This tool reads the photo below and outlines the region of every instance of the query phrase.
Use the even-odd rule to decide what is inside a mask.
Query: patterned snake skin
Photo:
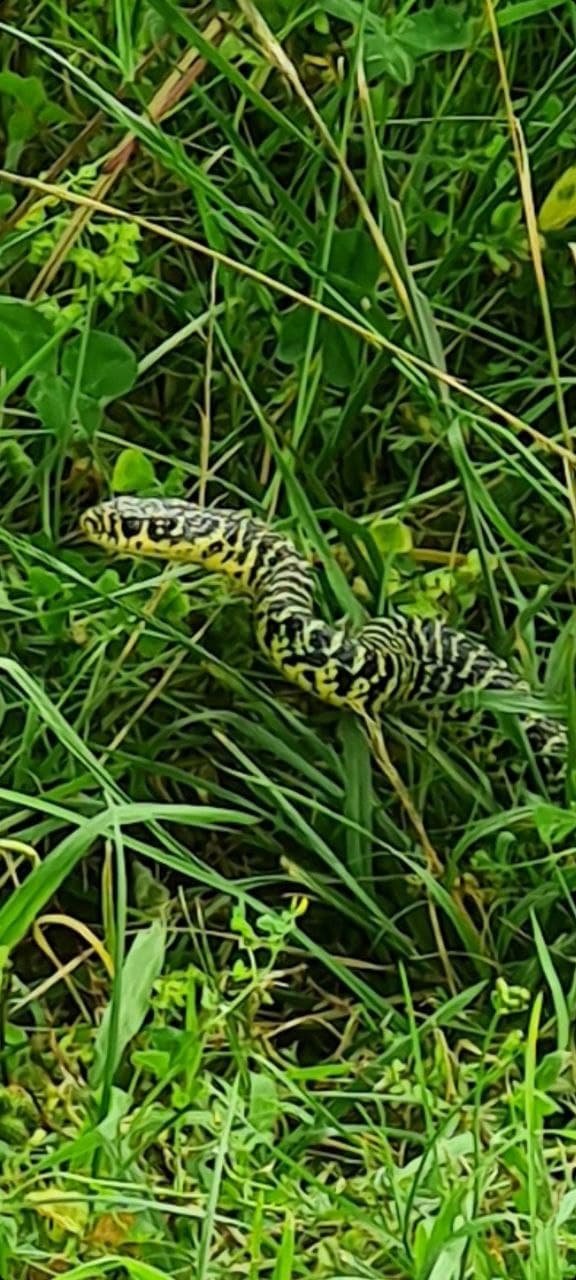
[[[230,510],[205,509],[184,501],[119,497],[87,510],[81,518],[81,529],[89,540],[115,552],[185,561],[226,575],[252,596],[257,640],[264,653],[284,677],[326,702],[374,719],[385,705],[412,700],[419,702],[440,695],[455,696],[465,689],[529,691],[527,685],[481,642],[433,620],[397,616],[368,623],[354,637],[314,616],[314,575],[312,567],[299,555],[290,541],[253,517]],[[560,775],[566,750],[566,731],[559,722],[544,718],[523,718],[524,729],[534,753],[550,766],[554,756],[555,772]]]

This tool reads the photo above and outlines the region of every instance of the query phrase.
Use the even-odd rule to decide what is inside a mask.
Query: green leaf
[[[140,655],[147,659],[153,659],[160,658],[165,651],[165,641],[163,637],[150,635],[143,633],[139,638],[137,642],[137,650]]]
[[[171,581],[168,585],[160,600],[157,611],[157,616],[166,621],[175,624],[184,620],[190,612],[191,606],[190,598],[184,590],[179,582]]]
[[[83,427],[89,437],[93,438],[100,426],[103,414],[101,405],[99,401],[88,395],[84,394],[79,394],[77,404],[78,416]]]
[[[323,340],[324,372],[327,383],[337,388],[348,389],[357,375],[361,354],[361,339],[354,334],[334,324],[321,324]]]
[[[503,201],[494,208],[491,215],[491,224],[494,229],[504,235],[512,231],[520,225],[522,217],[522,207],[520,201]]]
[[[7,440],[0,443],[0,459],[11,477],[18,480],[30,475],[36,469],[33,461],[19,443],[15,440]]]
[[[500,29],[535,17],[539,17],[543,14],[559,7],[564,4],[564,0],[515,0],[515,2],[498,8],[497,20]]]
[[[566,1051],[557,1050],[546,1054],[536,1068],[535,1085],[537,1089],[545,1092],[553,1088],[558,1082],[560,1078],[567,1070],[570,1064],[570,1054]]]
[[[561,1198],[558,1207],[556,1215],[556,1225],[561,1226],[576,1215],[576,1189],[572,1189],[564,1193]]]
[[[545,680],[546,693],[551,697],[561,699],[564,695],[564,691],[569,688],[569,683],[571,676],[574,650],[576,645],[576,618],[572,613],[558,635],[550,649],[546,665]]]
[[[414,57],[423,56],[441,52],[448,52],[468,48],[472,40],[472,25],[455,5],[449,5],[438,3],[411,16],[397,29],[396,33],[398,38]]]
[[[374,521],[370,526],[370,533],[373,540],[380,553],[384,556],[392,554],[404,554],[409,552],[413,547],[412,530],[399,519],[392,518]]]
[[[53,1227],[64,1232],[66,1236],[71,1235],[84,1236],[90,1211],[87,1202],[68,1203],[69,1198],[66,1192],[60,1189],[47,1187],[41,1190],[30,1190],[27,1195],[27,1205],[38,1214],[49,1220]]]
[[[168,472],[163,485],[163,492],[166,497],[181,497],[185,494],[186,482],[186,475],[182,468],[178,466],[172,466]]]
[[[154,1266],[125,1256],[108,1255],[95,1261],[86,1262],[74,1267],[66,1273],[68,1280],[101,1280],[104,1275],[112,1271],[118,1276],[127,1277],[127,1280],[170,1280],[170,1273],[158,1269]]]
[[[542,231],[550,231],[559,230],[576,220],[576,166],[572,166],[566,170],[554,184],[545,199],[540,209],[538,217],[539,225]]]
[[[26,77],[9,70],[2,70],[0,74],[0,94],[8,96],[18,102],[30,112],[37,112],[46,103],[46,94],[41,80],[35,76]]]
[[[157,919],[151,926],[138,934],[124,962],[120,987],[118,1019],[116,1033],[113,1038],[112,1002],[107,1006],[96,1036],[94,1051],[94,1063],[91,1078],[92,1085],[96,1087],[102,1080],[109,1054],[113,1059],[113,1071],[117,1067],[127,1046],[141,1028],[150,1009],[150,998],[154,983],[161,973],[165,949],[165,925]]]
[[[28,581],[32,594],[36,597],[43,599],[50,599],[57,595],[62,593],[63,588],[60,580],[56,574],[44,569],[40,567],[32,567],[28,573]]]
[[[372,292],[380,274],[381,264],[380,256],[370,235],[361,227],[334,231],[331,249],[329,267],[331,273],[341,277],[345,285],[353,284],[356,293],[367,293]]]
[[[295,1274],[294,1265],[295,1241],[295,1226],[293,1213],[288,1210],[284,1222],[281,1239],[271,1280],[292,1280]]]
[[[31,926],[35,917],[77,863],[86,853],[92,842],[99,834],[98,827],[106,828],[109,824],[104,814],[99,814],[95,821],[86,823],[79,830],[75,830],[53,848],[43,862],[33,869],[21,885],[5,900],[0,908],[0,945],[11,948],[20,942]]]
[[[370,82],[387,75],[403,87],[407,87],[412,84],[415,73],[414,59],[401,42],[388,34],[384,38],[371,36],[366,38],[365,45],[365,64],[367,81]]]
[[[166,1079],[169,1075],[171,1064],[171,1056],[169,1052],[157,1049],[148,1049],[146,1050],[136,1050],[131,1056],[131,1060],[134,1066],[147,1071],[157,1079]]]
[[[534,910],[530,913],[535,938],[536,948],[541,967],[549,986],[555,1010],[557,1027],[557,1046],[558,1052],[556,1056],[561,1055],[567,1050],[570,1037],[570,1018],[566,998],[560,981],[554,965],[553,959],[542,932]],[[543,1061],[548,1061],[552,1055],[548,1055]],[[548,1087],[539,1082],[539,1087]],[[539,1072],[543,1064],[538,1068]]]
[[[33,304],[4,296],[0,296],[0,364],[9,373],[15,373],[45,345],[53,336],[53,328],[50,322]],[[52,348],[46,355],[46,362],[42,361],[42,367],[54,367],[55,353]]]
[[[29,110],[20,108],[13,111],[10,117],[8,127],[8,133],[10,142],[17,143],[22,143],[34,136],[37,131],[37,120]],[[10,158],[14,156],[15,150],[9,149]]]
[[[78,363],[83,355],[83,362],[79,389],[85,394],[98,400],[102,399],[109,400],[125,393],[133,387],[137,377],[137,361],[130,347],[123,341],[113,335],[97,330],[92,330],[83,348],[84,338],[80,334],[67,344],[63,353],[62,370],[71,383],[76,381]]]
[[[276,350],[276,357],[283,363],[290,365],[297,363],[304,354],[307,338],[307,326],[306,319],[300,306],[296,306],[283,314],[280,324],[279,338]]]
[[[58,435],[69,426],[70,416],[71,389],[61,376],[43,373],[36,375],[28,390],[27,397],[36,409],[41,422],[49,430]]]
[[[118,589],[120,585],[120,577],[116,570],[108,567],[99,577],[96,581],[95,586],[98,591],[103,594],[114,594]]]
[[[249,1119],[254,1128],[260,1133],[269,1133],[273,1131],[280,1111],[280,1104],[275,1083],[271,1077],[262,1073],[256,1073],[250,1072],[250,1081]]]
[[[155,474],[154,467],[149,458],[138,449],[134,448],[129,448],[122,451],[118,457],[115,464],[112,477],[112,487],[115,492],[124,493],[131,493],[151,488],[155,482]]]
[[[542,804],[535,806],[533,813],[533,818],[539,836],[547,842],[553,843],[563,841],[570,836],[576,827],[576,812],[565,810],[550,804]]]
[[[115,13],[118,54],[124,82],[129,83],[134,80],[135,54],[132,26],[134,15],[134,0],[115,0],[114,7]]]
[[[465,1238],[461,1237],[450,1241],[442,1250],[429,1274],[429,1280],[457,1280],[462,1273],[462,1256],[467,1243]]]
[[[170,890],[153,873],[151,869],[145,864],[135,859],[132,863],[132,870],[135,900],[139,910],[153,914],[159,914],[160,909],[165,907],[170,898]]]

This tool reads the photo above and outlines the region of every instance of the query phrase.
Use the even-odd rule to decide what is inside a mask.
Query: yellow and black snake
[[[283,676],[328,703],[374,719],[387,704],[412,700],[419,702],[438,695],[453,696],[467,689],[527,691],[528,686],[481,642],[447,626],[440,621],[398,615],[368,623],[354,637],[314,616],[314,572],[289,540],[250,515],[232,510],[206,509],[182,500],[114,498],[84,512],[80,525],[87,538],[109,550],[140,556],[153,556],[196,564],[229,577],[253,598],[256,634],[261,649]],[[560,722],[544,718],[524,719],[524,726],[530,745],[548,773],[562,773],[557,757],[565,756],[567,733]]]

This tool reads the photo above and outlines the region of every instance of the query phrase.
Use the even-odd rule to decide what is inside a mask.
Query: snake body
[[[252,597],[257,641],[264,654],[285,678],[326,702],[374,719],[387,704],[412,700],[419,702],[439,695],[454,696],[467,689],[527,692],[528,688],[489,647],[440,621],[399,615],[370,622],[353,637],[342,627],[330,626],[314,614],[314,571],[289,540],[252,516],[232,510],[205,509],[186,501],[119,497],[87,510],[80,520],[85,537],[107,549],[123,554],[158,557],[196,564],[229,577]],[[560,722],[544,718],[525,718],[524,727],[534,753],[548,758],[565,754],[567,733]]]

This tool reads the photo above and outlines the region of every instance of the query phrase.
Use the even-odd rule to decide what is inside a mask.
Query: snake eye
[[[124,518],[122,521],[122,532],[125,538],[129,539],[138,535],[140,531],[140,521],[135,518]]]

